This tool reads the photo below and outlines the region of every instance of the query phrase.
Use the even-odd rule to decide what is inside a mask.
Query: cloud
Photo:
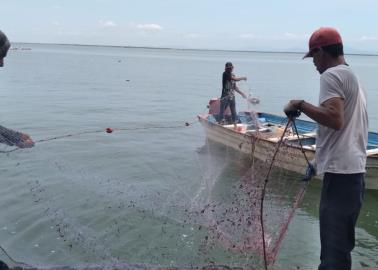
[[[258,35],[251,33],[246,33],[239,35],[239,38],[244,39],[266,40],[300,40],[308,38],[308,35],[302,34],[297,34],[289,32],[286,32],[281,34],[275,35]]]
[[[107,21],[100,20],[99,23],[101,27],[106,28],[116,27],[117,25],[116,23],[110,20],[105,20]]]
[[[378,36],[363,36],[359,39],[362,41],[378,41]]]
[[[240,37],[240,38],[245,39],[255,39],[256,37],[254,34],[250,33],[243,33],[245,34],[241,34]]]
[[[188,33],[184,35],[184,38],[191,39],[197,39],[203,37],[202,35],[195,33]]]
[[[283,35],[284,38],[291,39],[301,39],[309,37],[307,36],[309,35],[302,34],[298,34],[287,32],[286,31]]]
[[[146,31],[155,32],[163,30],[162,26],[161,26],[157,24],[138,24],[137,23],[136,28]]]

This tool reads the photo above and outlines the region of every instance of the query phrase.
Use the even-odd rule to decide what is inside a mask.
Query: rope
[[[301,140],[299,136],[299,131],[298,133],[297,127],[295,121],[294,119],[293,124],[295,131],[296,135],[297,135],[301,150],[303,154],[308,165],[310,165],[310,161],[309,161],[307,156],[304,150]]]
[[[290,119],[289,119],[282,134],[272,158],[266,177],[264,181],[264,185],[262,191],[260,209],[260,221],[262,233],[263,254],[264,258],[264,264],[265,270],[269,269],[268,268],[268,265],[266,253],[265,238],[264,224],[263,217],[264,200],[265,196],[266,188],[269,178],[269,176],[273,166],[275,158],[281,145],[283,141],[283,137],[284,137],[291,121]]]
[[[136,127],[134,128],[109,128],[98,130],[93,130],[85,131],[57,136],[45,138],[44,139],[36,140],[35,143],[39,143],[51,141],[60,139],[65,138],[74,137],[86,134],[90,134],[101,133],[105,131],[107,133],[111,133],[114,131],[127,131],[155,129],[169,129],[182,128],[192,126],[197,123],[198,123],[198,121],[194,121],[192,122],[187,122],[183,125],[161,126]],[[0,151],[0,153],[10,153],[21,149],[23,148],[15,148],[8,150],[4,151]]]
[[[282,229],[281,232],[286,231],[292,218],[294,217],[295,210],[297,209],[305,194],[310,179],[306,180],[301,180],[306,183],[304,184],[302,188],[297,197],[296,197],[292,207],[292,210],[285,225]],[[296,126],[295,120],[294,118],[292,122],[294,127],[294,132],[296,133],[299,143],[301,151],[303,154],[308,166],[310,166],[310,162],[304,150],[301,139],[299,136],[299,134],[298,130]],[[283,235],[284,234],[280,233],[281,236],[273,252],[275,254],[277,254],[278,250],[278,246],[279,246],[283,239]]]
[[[277,154],[287,130],[291,123],[293,123],[295,133],[297,135],[301,150],[308,165],[310,165],[310,162],[304,150],[295,121],[295,119],[291,119],[289,118],[284,130],[279,141],[276,149],[274,153],[265,179],[261,197],[260,214],[260,220],[262,232],[263,256],[264,254],[264,264],[265,270],[269,269],[268,268],[268,262],[266,254],[265,238],[265,234],[263,216],[264,200],[266,191],[266,187],[269,180],[269,176],[271,171]],[[304,195],[309,182],[308,180],[306,184],[300,193],[296,201],[294,202],[293,207],[294,211],[291,214],[289,220],[291,219],[294,213],[295,209],[297,209]],[[290,223],[287,223],[287,227],[288,225]]]

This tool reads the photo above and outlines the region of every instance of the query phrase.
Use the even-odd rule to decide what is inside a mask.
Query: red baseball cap
[[[312,57],[313,50],[325,46],[337,44],[342,44],[342,39],[340,35],[336,29],[329,27],[321,27],[312,34],[309,40],[309,50],[305,56],[302,58],[311,57]]]

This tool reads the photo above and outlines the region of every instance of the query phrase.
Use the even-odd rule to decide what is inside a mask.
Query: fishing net
[[[201,132],[199,126],[192,123],[181,123],[170,125],[155,123],[126,128],[102,129],[63,134],[37,140],[34,148],[21,150],[13,143],[1,144],[0,158],[3,165],[4,187],[12,182],[20,186],[21,193],[12,195],[23,200],[14,202],[15,207],[25,203],[35,210],[32,214],[21,213],[2,217],[2,234],[22,231],[25,226],[33,232],[29,236],[31,244],[24,247],[14,242],[7,250],[14,254],[18,248],[21,254],[27,254],[27,249],[34,245],[34,256],[19,259],[31,265],[38,265],[44,253],[56,265],[101,264],[106,266],[121,264],[125,262],[142,264],[146,266],[185,267],[200,267],[204,265],[227,265],[231,267],[246,267],[262,269],[264,264],[272,265],[276,259],[280,244],[283,240],[294,211],[303,197],[305,185],[299,181],[300,177],[281,168],[277,162],[283,162],[290,148],[286,143],[271,149],[264,161],[255,157],[253,146],[250,155],[242,155],[237,151],[204,138],[199,145],[178,143],[188,137]],[[99,145],[108,143],[109,136],[115,136],[115,143],[100,152],[96,147],[88,148],[82,144],[84,140],[88,143],[94,142]],[[252,146],[259,143],[260,136],[250,138]],[[30,228],[28,224],[32,220],[39,220]],[[17,265],[17,261],[8,259],[8,263]],[[171,145],[163,144],[168,140],[173,141]],[[33,231],[44,231],[43,236]],[[118,146],[126,143],[125,150]],[[1,195],[7,192],[5,187]]]
[[[303,197],[306,184],[300,181],[300,175],[291,173],[281,168],[283,166],[278,162],[286,162],[292,149],[289,145],[284,143],[273,148],[266,154],[267,158],[262,161],[254,157],[255,145],[259,143],[262,134],[256,134],[252,139],[252,151],[248,162],[239,167],[238,173],[233,173],[233,180],[231,185],[224,194],[212,194],[205,208],[202,212],[206,213],[210,231],[215,239],[224,247],[235,252],[244,253],[255,253],[268,264],[272,264],[275,260],[281,243],[284,237],[295,210]]]

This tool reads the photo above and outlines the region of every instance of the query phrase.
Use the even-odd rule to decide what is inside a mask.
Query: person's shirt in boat
[[[231,99],[234,98],[234,94],[236,86],[236,84],[234,80],[232,79],[236,76],[231,72],[224,71],[223,73],[222,82],[222,94],[221,98],[223,98],[227,97]]]

